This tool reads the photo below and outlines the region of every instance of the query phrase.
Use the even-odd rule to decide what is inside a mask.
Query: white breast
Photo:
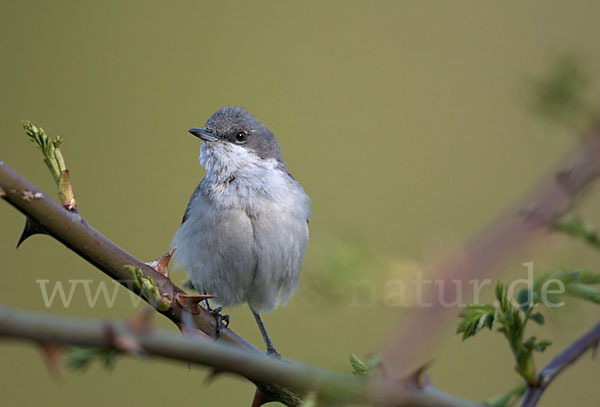
[[[187,219],[176,234],[172,244],[180,246],[175,255],[176,260],[184,266],[196,289],[218,296],[218,302],[223,305],[236,305],[246,302],[257,312],[271,311],[282,301],[286,301],[297,286],[298,276],[308,241],[308,231],[307,222],[310,215],[310,201],[303,189],[276,160],[264,160],[242,147],[228,143],[203,143],[200,160],[207,170],[207,174],[191,204]]]

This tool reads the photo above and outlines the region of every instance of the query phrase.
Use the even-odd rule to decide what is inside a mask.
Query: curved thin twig
[[[535,407],[543,393],[553,380],[566,368],[577,360],[581,356],[591,348],[597,347],[600,341],[600,322],[596,326],[575,341],[560,353],[549,363],[541,371],[538,376],[538,386],[528,386],[524,395],[522,402],[521,407]]]

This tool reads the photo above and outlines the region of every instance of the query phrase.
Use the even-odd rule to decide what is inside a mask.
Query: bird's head
[[[283,165],[283,160],[277,140],[272,132],[242,107],[224,107],[213,114],[206,123],[204,128],[193,128],[188,131],[203,140],[203,148],[206,153],[213,155],[216,160],[228,161],[255,158],[263,160],[275,160]]]

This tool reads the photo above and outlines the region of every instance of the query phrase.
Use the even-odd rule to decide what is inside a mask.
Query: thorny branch
[[[43,230],[95,266],[101,271],[131,291],[143,298],[140,289],[133,281],[125,266],[130,265],[141,270],[144,277],[151,278],[155,283],[160,293],[170,299],[170,307],[164,311],[157,310],[178,326],[183,327],[183,309],[175,298],[179,294],[186,294],[168,278],[151,267],[132,256],[93,228],[77,213],[66,210],[40,191],[37,187],[21,176],[2,161],[0,161],[0,196],[30,219],[34,220]],[[215,318],[202,307],[196,307],[192,315],[193,323],[202,331],[212,337],[216,336]],[[265,387],[264,391],[272,398],[290,406],[299,405],[302,396],[287,389],[279,387]],[[226,328],[221,330],[219,340],[246,350],[261,353],[261,351],[230,329]]]
[[[183,336],[170,332],[152,329],[138,332],[128,324],[97,320],[60,317],[12,309],[0,305],[0,336],[29,340],[38,343],[50,343],[54,345],[76,345],[109,348],[124,352],[122,343],[134,344],[144,355],[196,363],[235,373],[256,382],[296,389],[301,392],[310,390],[318,393],[322,401],[334,400],[338,403],[354,403],[402,407],[406,406],[443,407],[474,407],[480,405],[454,397],[440,391],[429,384],[423,385],[405,382],[398,386],[379,380],[369,380],[349,375],[331,372],[293,362],[277,360],[263,354],[229,346],[198,336]]]
[[[536,406],[540,398],[545,390],[554,379],[557,376],[566,368],[574,362],[591,348],[593,349],[597,348],[600,341],[600,322],[596,326],[575,341],[569,346],[561,352],[549,363],[544,367],[538,375],[538,386],[531,385],[527,388],[522,401],[521,407],[532,407]]]
[[[289,406],[299,406],[302,401],[302,391],[316,391],[320,398],[334,395],[337,401],[350,400],[385,406],[475,407],[479,405],[440,391],[429,383],[421,384],[421,370],[398,379],[389,377],[363,381],[356,378],[284,361],[273,360],[230,329],[222,329],[219,341],[232,346],[227,347],[212,341],[201,341],[197,338],[159,333],[139,336],[139,344],[148,354],[204,364],[223,370],[237,373],[257,384],[259,404],[277,400]],[[210,337],[215,336],[215,318],[200,306],[191,313],[185,311],[175,297],[185,292],[172,283],[168,277],[130,255],[94,229],[77,213],[66,210],[45,195],[1,160],[0,162],[0,196],[28,217],[34,220],[49,234],[131,291],[141,296],[139,285],[133,284],[125,266],[130,265],[141,270],[144,277],[153,279],[160,293],[170,299],[170,306],[164,311],[156,310],[184,329],[186,318],[191,317],[195,326]],[[0,308],[0,334],[45,343],[111,347],[121,350],[116,342],[107,340],[106,326],[99,322],[73,321]],[[128,328],[112,324],[111,332],[124,334]]]
[[[444,261],[440,266],[434,267],[445,280],[465,280],[488,271],[516,247],[532,239],[537,231],[551,228],[555,221],[573,206],[573,202],[598,175],[600,170],[600,121],[595,123],[581,145],[563,159],[550,176],[543,179],[506,214],[500,217],[466,245],[466,255]],[[161,273],[130,255],[91,227],[76,213],[66,211],[0,160],[0,196],[42,227],[45,231],[130,290],[140,295],[140,289],[131,283],[131,277],[125,270],[126,264],[141,269],[143,276],[152,278],[161,294],[170,299],[170,306],[164,311],[157,310],[179,326],[183,325],[184,311],[175,297],[184,292]],[[435,330],[441,328],[446,315],[434,298],[429,298],[435,305],[412,313],[401,329],[393,329],[384,347],[384,359],[392,377],[415,377],[404,374],[432,338],[436,337]],[[418,374],[415,380],[380,378],[368,382],[367,391],[355,400],[366,400],[373,404],[394,406],[407,405],[437,406],[474,405],[469,402],[441,393],[431,385],[419,386]],[[600,327],[597,327],[566,350],[542,371],[540,387],[528,389],[523,406],[528,407],[534,406],[544,390],[558,373],[598,341]],[[279,401],[289,406],[299,406],[302,395],[286,386],[288,378],[275,377],[266,385],[254,380],[254,374],[246,375],[234,369],[224,369],[238,372],[256,383],[264,401]],[[221,334],[222,342],[238,347],[240,355],[260,358],[262,364],[281,363],[264,358],[259,350],[229,329],[224,329]],[[199,306],[192,316],[195,326],[210,336],[215,336],[215,319]],[[314,390],[314,386],[296,384],[293,388],[299,390]],[[186,354],[184,360],[190,360],[190,356]]]

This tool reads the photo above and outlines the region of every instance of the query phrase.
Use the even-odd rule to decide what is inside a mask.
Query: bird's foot
[[[260,315],[251,308],[251,310],[255,318],[267,347],[267,351],[266,354],[271,357],[275,359],[281,359],[281,355],[277,352],[272,342],[269,337],[261,318]]]
[[[272,358],[280,360],[282,357],[280,353],[278,353],[272,344],[271,344],[267,346],[267,350],[266,354]]]
[[[217,340],[220,337],[221,331],[224,327],[225,328],[229,326],[230,319],[229,315],[225,315],[221,314],[222,308],[223,307],[219,307],[214,309],[210,309],[210,307],[206,310],[214,317],[216,321],[216,336]]]

